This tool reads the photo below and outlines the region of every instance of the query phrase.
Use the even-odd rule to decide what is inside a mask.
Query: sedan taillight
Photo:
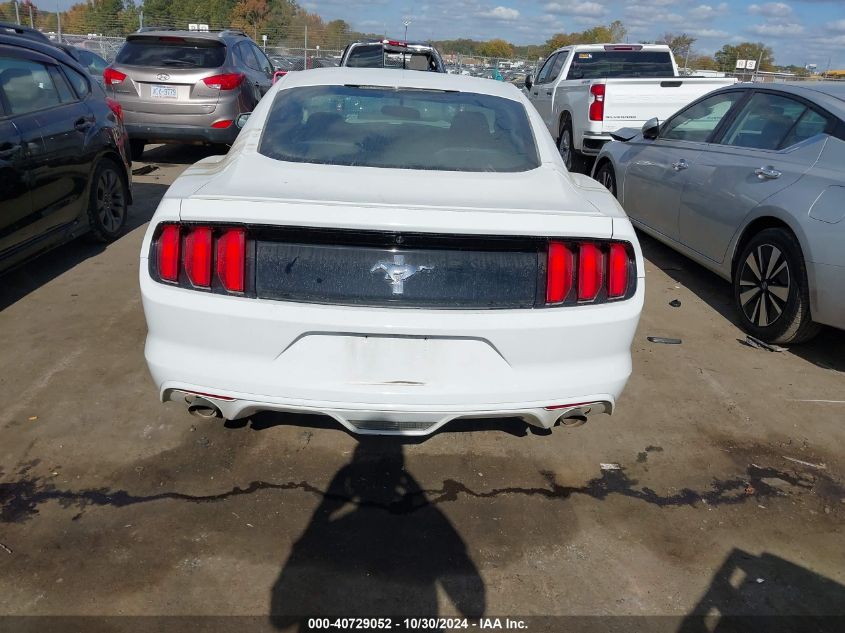
[[[127,75],[110,67],[106,67],[103,72],[104,84],[109,85],[120,84],[126,79]]]
[[[246,251],[246,240],[245,229],[238,227],[214,227],[206,225],[184,225],[164,223],[153,243],[154,265],[151,272],[161,280],[188,287],[211,290],[224,290],[231,293],[243,293],[245,289]]]
[[[635,273],[635,263],[632,246],[628,242],[609,241],[572,240],[572,241],[551,241],[548,246],[547,260],[546,305],[593,303],[601,303],[606,301],[626,298],[631,295],[633,288],[630,280]]]
[[[203,81],[209,88],[220,90],[232,90],[239,87],[245,76],[241,73],[227,73],[204,78]]]

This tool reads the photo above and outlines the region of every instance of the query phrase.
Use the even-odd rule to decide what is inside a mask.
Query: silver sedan
[[[743,328],[756,337],[774,343],[797,343],[810,339],[823,323],[845,330],[845,98],[845,83],[811,82],[802,85],[742,84],[711,92],[662,123],[653,118],[640,130],[621,130],[615,135],[623,141],[606,144],[596,160],[593,176],[617,196],[635,226],[732,282],[734,300]]]

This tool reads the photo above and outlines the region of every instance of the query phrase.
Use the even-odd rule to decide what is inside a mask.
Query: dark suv
[[[56,46],[16,27],[0,29],[0,271],[7,269],[30,256],[89,231],[101,241],[110,241],[119,236],[126,222],[130,197],[130,177],[128,154],[128,138],[122,122],[120,104],[109,99],[78,62]]]
[[[266,91],[272,86],[274,66],[260,48],[242,32],[231,30],[208,32],[147,29],[129,36],[113,62],[103,73],[106,89],[123,107],[134,159],[140,157],[146,143],[164,142],[215,143],[232,144],[239,130],[234,123],[240,113],[251,112]]]

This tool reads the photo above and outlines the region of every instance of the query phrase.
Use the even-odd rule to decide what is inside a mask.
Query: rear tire
[[[808,282],[804,259],[798,241],[791,232],[781,228],[770,228],[761,231],[750,239],[743,247],[737,259],[733,278],[734,300],[742,327],[753,336],[769,343],[784,344],[797,344],[807,341],[818,333],[820,326],[811,320]]]
[[[571,120],[566,116],[558,143],[558,148],[562,159],[568,171],[574,173],[584,173],[585,165],[586,161],[584,156],[574,148],[573,134]]]
[[[604,186],[612,195],[618,199],[616,182],[614,170],[610,162],[604,162],[597,171],[594,179]]]
[[[130,139],[130,152],[132,161],[140,161],[144,152],[146,142],[142,139]]]
[[[126,224],[128,213],[128,190],[126,182],[118,165],[110,159],[103,159],[96,167],[91,183],[88,210],[89,225],[93,238],[97,241],[108,243],[114,241],[121,233]]]

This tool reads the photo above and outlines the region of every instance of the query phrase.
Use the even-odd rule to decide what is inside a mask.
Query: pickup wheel
[[[617,188],[614,170],[610,162],[605,162],[600,166],[595,175],[595,179],[607,189],[613,196],[618,198],[617,193]]]
[[[583,155],[574,148],[573,134],[571,120],[566,116],[558,143],[558,148],[562,159],[568,171],[576,173],[583,173],[585,166],[585,161]]]

